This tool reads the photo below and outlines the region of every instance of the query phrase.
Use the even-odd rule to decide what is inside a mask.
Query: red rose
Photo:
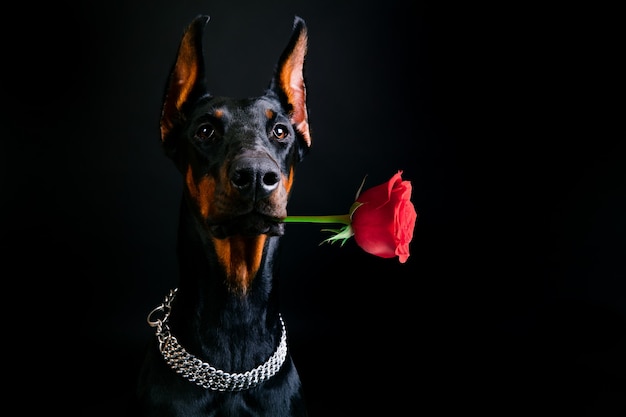
[[[357,197],[356,202],[359,204],[352,213],[351,226],[357,244],[368,253],[385,258],[390,258],[398,256],[400,262],[405,263],[410,255],[409,246],[413,236],[413,232],[418,215],[410,200],[412,189],[410,181],[402,180],[402,171],[398,171],[389,181],[364,191]]]
[[[321,229],[334,234],[323,241],[333,243],[339,241],[342,245],[349,239],[354,236],[358,246],[368,253],[385,258],[398,257],[401,263],[405,263],[410,255],[409,247],[418,215],[410,200],[412,189],[410,181],[404,181],[401,177],[402,171],[398,171],[390,180],[385,183],[369,189],[362,193],[358,192],[356,200],[350,208],[349,213],[340,215],[307,216],[288,216],[283,219],[284,222],[306,222],[343,224],[339,229]]]

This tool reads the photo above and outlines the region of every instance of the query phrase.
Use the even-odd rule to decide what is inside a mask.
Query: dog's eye
[[[282,124],[276,124],[273,129],[272,133],[276,139],[280,140],[284,140],[289,134],[289,130],[288,130],[287,126],[286,126]]]
[[[213,125],[209,123],[205,123],[205,124],[200,125],[196,131],[195,136],[198,139],[202,141],[208,140],[214,138],[216,134],[216,131]]]

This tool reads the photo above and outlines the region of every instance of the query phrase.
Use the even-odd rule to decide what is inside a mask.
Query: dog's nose
[[[280,172],[275,162],[266,157],[242,157],[233,162],[230,168],[230,180],[234,187],[239,190],[240,194],[245,197],[258,200],[266,197],[277,188],[280,180]]]

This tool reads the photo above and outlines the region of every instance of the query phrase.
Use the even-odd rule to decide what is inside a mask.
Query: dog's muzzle
[[[284,232],[284,225],[281,221],[286,215],[286,192],[280,189],[282,177],[279,166],[266,152],[258,151],[247,151],[234,158],[228,169],[227,173],[230,184],[230,209],[214,223],[209,226],[211,233],[218,238],[223,238],[234,235],[249,236],[264,234],[271,236],[281,236]]]

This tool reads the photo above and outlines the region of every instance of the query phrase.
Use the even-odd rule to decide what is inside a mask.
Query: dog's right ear
[[[199,14],[186,28],[179,46],[176,60],[171,70],[164,94],[160,124],[161,139],[167,155],[173,158],[175,157],[177,132],[185,116],[186,106],[194,102],[200,97],[207,93],[205,83],[205,67],[202,46],[202,39],[205,26],[209,20],[209,16]]]
[[[308,117],[306,89],[304,73],[305,61],[308,45],[307,28],[304,19],[295,16],[292,34],[288,44],[280,57],[270,84],[269,89],[276,94],[285,108],[289,110],[291,121],[303,145],[301,149],[300,158],[311,147],[311,138]]]

